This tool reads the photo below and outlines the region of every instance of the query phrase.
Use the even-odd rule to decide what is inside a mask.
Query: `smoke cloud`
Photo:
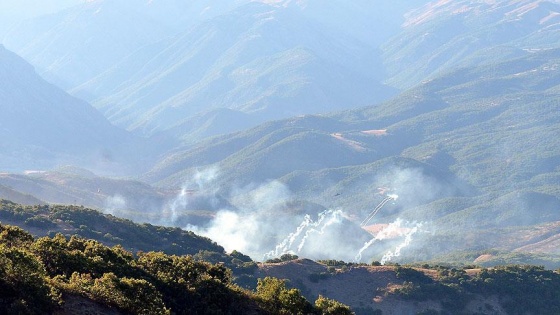
[[[384,197],[379,205],[379,193],[370,198],[378,202],[377,207],[374,203],[367,213],[360,215],[346,213],[345,209],[329,209],[297,199],[286,185],[278,181],[273,181],[241,187],[225,187],[221,181],[220,171],[217,167],[195,170],[175,194],[163,200],[159,209],[143,209],[143,219],[155,224],[180,227],[210,238],[222,246],[229,252],[237,250],[259,261],[280,257],[284,254],[292,254],[311,259],[333,259],[360,262],[368,262],[375,258],[387,262],[402,256],[422,225],[390,212],[428,201],[441,189],[434,180],[415,169],[394,169],[372,180],[374,187],[386,187],[380,194]],[[105,212],[115,215],[129,217],[139,212],[125,212],[130,203],[122,195],[114,195],[105,201]],[[383,227],[372,235],[359,225],[364,221]],[[387,222],[393,215],[397,218]],[[415,236],[414,243],[420,239]]]
[[[412,237],[418,230],[422,225],[423,224],[418,224],[415,226],[407,232],[406,232],[404,241],[397,246],[394,251],[390,251],[385,254],[382,258],[380,262],[383,265],[387,262],[391,260],[395,257],[399,257],[403,248],[409,246],[412,241]]]
[[[196,170],[192,177],[182,185],[181,189],[177,196],[167,203],[164,207],[160,224],[172,226],[176,226],[179,225],[178,219],[182,215],[184,215],[184,211],[192,207],[193,203],[202,200],[206,205],[209,210],[214,209],[219,206],[220,201],[217,197],[219,186],[216,184],[219,177],[219,171],[217,167],[213,167],[201,170]]]
[[[116,194],[105,199],[105,213],[120,217],[122,217],[125,215],[125,211],[127,207],[127,201],[122,195]]]

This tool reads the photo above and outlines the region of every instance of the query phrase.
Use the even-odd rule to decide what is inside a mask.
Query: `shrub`
[[[295,289],[287,289],[285,280],[282,280],[270,277],[267,277],[263,279],[259,279],[257,285],[256,296],[260,299],[261,305],[264,309],[273,314],[300,314],[302,315],[312,313],[314,312],[313,306],[302,296],[299,290]]]
[[[0,245],[0,313],[7,314],[42,314],[54,310],[61,302],[61,298],[59,292],[46,281],[46,274],[43,265],[31,254],[25,251],[15,248],[8,248],[4,245]]]
[[[319,310],[321,315],[350,315],[355,314],[351,310],[349,306],[335,300],[329,299],[319,295],[318,299],[315,302],[315,307]]]

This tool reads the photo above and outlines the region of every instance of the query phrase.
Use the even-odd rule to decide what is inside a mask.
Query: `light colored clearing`
[[[473,269],[466,269],[465,271],[468,276],[472,277],[478,275],[483,270],[480,268],[477,268]]]
[[[367,150],[366,149],[363,145],[362,143],[352,140],[346,138],[340,133],[335,133],[331,134],[331,136],[336,139],[343,142],[344,143],[354,150],[359,152],[363,152]]]
[[[23,172],[26,176],[27,175],[44,174],[48,172],[44,171],[34,170],[26,170]]]
[[[375,303],[379,303],[383,302],[384,298],[383,296],[378,295],[374,297],[373,300]]]
[[[383,239],[391,239],[401,237],[406,234],[412,229],[410,228],[401,227],[399,228],[394,228],[394,230],[388,233],[387,232],[387,236]],[[390,224],[374,224],[372,225],[361,227],[365,230],[371,234],[375,235],[386,229],[389,225]]]
[[[547,23],[548,21],[558,17],[559,15],[560,17],[560,13],[556,12],[550,12],[550,14],[539,21],[539,24],[542,25]]]
[[[388,191],[389,193],[390,189],[386,187],[380,187],[376,189],[379,191],[377,192],[381,195],[385,195]]]
[[[539,8],[540,4],[540,1],[535,1],[522,6],[515,9],[505,14],[506,16],[521,18],[528,13],[534,10]]]
[[[490,254],[485,254],[481,255],[474,260],[474,263],[485,262],[491,260],[494,256]]]
[[[403,27],[415,26],[423,23],[430,20],[436,16],[437,10],[441,7],[449,3],[451,0],[441,0],[439,1],[430,3],[423,8],[417,11],[413,11],[405,15],[406,20],[403,24]]]
[[[379,129],[377,130],[368,130],[362,131],[360,132],[367,135],[382,136],[386,136],[387,134],[387,129]]]

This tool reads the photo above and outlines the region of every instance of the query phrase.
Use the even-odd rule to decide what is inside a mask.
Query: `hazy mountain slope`
[[[132,2],[116,1],[94,1],[54,14],[22,23],[6,36],[4,43],[34,64],[43,76],[64,87],[72,94],[93,102],[111,121],[119,126],[149,134],[164,130],[191,143],[202,137],[244,129],[266,120],[372,104],[393,95],[395,91],[379,84],[385,74],[377,47],[390,36],[397,33],[405,11],[427,1],[399,1],[383,4],[361,1],[351,2],[333,1],[326,4],[318,0],[298,1],[188,1],[151,2],[137,0]],[[218,119],[239,121],[236,125],[222,128],[214,113],[219,113]]]
[[[235,2],[220,2],[210,8],[204,1],[146,1],[142,0],[126,1],[110,1],[99,0],[87,2],[59,12],[26,21],[12,28],[2,42],[10,49],[16,52],[32,63],[43,77],[67,89],[74,87],[105,71],[117,62],[139,48],[185,29],[199,21],[223,11],[235,4]]]
[[[120,146],[127,146],[133,138],[123,131],[113,126],[98,112],[88,104],[67,94],[63,91],[40,78],[31,66],[18,56],[0,46],[0,127],[1,142],[0,151],[3,162],[3,170],[13,170],[51,167],[60,163],[83,163],[91,167],[111,167],[119,158],[122,152]]]
[[[29,194],[22,193],[4,185],[0,185],[0,199],[10,200],[17,203],[27,205],[35,205],[45,203]]]
[[[392,91],[376,83],[375,75],[382,70],[370,61],[375,59],[375,49],[333,29],[324,29],[294,9],[252,3],[202,23],[175,37],[139,50],[105,73],[73,91],[79,94],[83,91],[98,91],[102,96],[92,102],[112,121],[131,130],[139,130],[149,134],[155,131],[166,130],[184,124],[186,119],[200,112],[222,108],[227,108],[253,115],[253,121],[247,119],[244,128],[256,122],[308,113],[323,112],[346,107],[369,104],[387,97]],[[103,84],[114,89],[105,91],[97,84]],[[125,73],[134,73],[123,81],[120,77]]]
[[[13,2],[3,1],[0,5],[0,38],[3,38],[6,32],[23,20],[54,12],[75,5],[80,4],[82,0],[49,0],[38,3],[31,0],[27,1],[22,1]]]
[[[560,205],[560,190],[557,183],[560,159],[558,95],[560,54],[558,50],[547,50],[498,62],[491,68],[485,66],[464,68],[425,82],[390,101],[379,105],[320,116],[312,115],[269,123],[244,132],[212,139],[193,147],[177,151],[160,161],[144,178],[161,185],[177,186],[190,179],[197,171],[212,168],[220,171],[215,183],[225,190],[278,179],[289,188],[294,198],[311,201],[332,209],[343,209],[346,217],[359,224],[390,194],[398,195],[398,199],[387,203],[372,222],[374,232],[390,224],[402,224],[408,231],[420,223],[427,233],[414,235],[419,240],[408,248],[411,259],[430,259],[457,250],[481,250],[495,248],[510,251],[520,248],[546,248],[545,239],[554,244],[555,233],[553,228],[539,237],[507,242],[499,233],[487,233],[493,229],[513,229],[518,226],[527,227],[524,235],[529,235],[530,226],[560,221],[557,210]],[[381,243],[368,256],[380,259],[389,249]],[[464,242],[466,235],[472,241]]]
[[[220,136],[202,141],[192,146],[180,147],[165,156],[148,172],[141,177],[145,180],[152,183],[157,182],[169,176],[176,174],[182,170],[194,167],[201,167],[218,162],[237,152],[258,142],[262,148],[286,136],[292,135],[307,130],[302,128],[312,128],[317,124],[334,132],[340,124],[336,120],[315,116],[305,116],[288,120],[270,122],[262,124],[249,130],[228,135]],[[274,137],[266,136],[272,133],[276,134]]]
[[[511,56],[528,55],[531,51],[558,47],[560,35],[559,22],[560,4],[557,0],[545,1],[519,0],[515,1],[435,1],[409,13],[403,28],[403,32],[383,45],[383,56],[388,73],[388,83],[393,86],[402,87],[409,87],[457,67],[487,64],[488,65]]]
[[[181,189],[159,189],[139,181],[127,179],[117,179],[99,176],[82,169],[66,166],[51,171],[29,172],[22,174],[0,173],[0,195],[7,200],[20,200],[25,204],[65,204],[85,206],[126,219],[131,219],[139,223],[144,223],[148,222],[161,225],[183,227],[189,224],[202,225],[209,221],[214,213],[221,208],[232,207],[225,198],[195,189],[188,193],[188,209],[181,209],[177,212],[178,205],[187,202],[181,198]]]
[[[81,205],[116,213],[120,210],[134,209],[139,213],[153,209],[161,209],[167,195],[141,182],[129,180],[120,180],[101,177],[94,174],[86,175],[74,172],[73,169],[63,168],[58,170],[23,174],[9,174],[5,173],[0,175],[0,183],[20,192],[38,197],[48,203]]]

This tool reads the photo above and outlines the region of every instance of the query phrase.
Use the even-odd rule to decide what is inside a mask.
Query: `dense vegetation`
[[[46,205],[24,206],[5,200],[0,200],[0,220],[10,222],[16,225],[35,229],[40,234],[52,236],[59,232],[68,236],[76,234],[83,237],[97,239],[109,245],[121,244],[124,248],[134,251],[139,250],[147,251],[154,250],[160,250],[170,254],[182,255],[187,254],[195,254],[202,250],[217,252],[223,252],[224,248],[207,238],[199,236],[190,231],[186,231],[178,228],[170,228],[145,224],[137,224],[129,220],[122,219],[109,215],[104,215],[97,211],[80,206],[64,205]]]
[[[124,249],[132,252],[141,251],[159,251],[171,255],[192,255],[196,260],[214,263],[222,263],[233,271],[235,282],[246,287],[255,288],[257,281],[252,275],[257,266],[250,257],[236,251],[226,255],[224,248],[209,239],[181,229],[157,226],[149,224],[138,224],[128,220],[102,214],[97,211],[80,206],[62,205],[45,205],[25,206],[5,200],[0,200],[0,221],[18,226],[32,231],[35,236],[48,236],[53,237],[59,233],[69,238],[75,235],[85,238],[93,239],[108,246],[120,245]]]
[[[483,295],[487,297],[494,296],[498,298],[500,304],[508,314],[560,314],[560,273],[540,267],[525,265],[510,265],[478,270],[472,275],[468,275],[466,270],[438,266],[429,268],[438,272],[435,278],[428,276],[420,270],[413,268],[397,266],[395,271],[398,278],[403,280],[402,287],[392,292],[404,298],[417,301],[440,300],[444,309],[443,314],[460,314],[465,312],[465,306],[477,296]],[[487,305],[487,311],[493,312],[491,305]]]
[[[108,307],[127,314],[352,314],[348,307],[336,301],[319,296],[314,306],[308,302],[297,289],[287,289],[285,281],[268,277],[259,281],[255,294],[232,283],[232,272],[222,264],[213,264],[197,260],[191,255],[168,255],[161,252],[139,252],[136,256],[119,245],[108,247],[96,241],[73,236],[68,239],[61,234],[34,239],[32,235],[18,227],[0,224],[0,313],[42,314],[51,313],[63,307],[66,298],[76,296],[96,302],[102,307]]]

